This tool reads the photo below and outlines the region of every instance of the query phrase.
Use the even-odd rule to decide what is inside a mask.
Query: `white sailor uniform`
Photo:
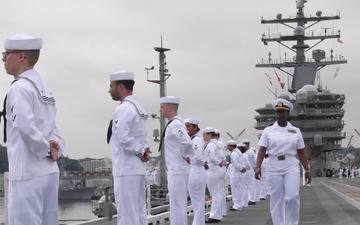
[[[185,159],[187,157],[191,157],[193,154],[193,146],[190,138],[187,133],[186,128],[180,116],[175,116],[167,126],[164,138],[165,159],[167,170],[168,185],[170,206],[170,225],[187,225],[187,197],[188,187],[189,165]]]
[[[110,142],[112,147],[112,160],[114,183],[114,192],[118,215],[117,225],[147,225],[147,217],[145,201],[145,175],[146,171],[145,164],[138,156],[143,154],[145,150],[148,146],[146,140],[146,123],[147,115],[145,110],[142,105],[135,96],[129,94],[116,109],[113,118],[112,134]]]
[[[209,218],[221,220],[223,216],[223,193],[222,191],[224,187],[224,183],[222,182],[223,178],[223,170],[220,166],[223,159],[216,139],[211,139],[206,145],[205,150],[207,157],[209,161],[209,168],[207,171],[207,185],[212,198],[212,202],[211,207]]]
[[[53,140],[59,143],[59,150],[58,157],[62,154],[64,143],[55,124],[56,113],[55,100],[38,73],[34,69],[29,69],[18,76],[17,80],[12,84],[7,94],[6,108],[7,130],[7,148],[9,160],[9,221],[11,225],[51,225],[58,224],[58,201],[59,171],[57,163],[48,158],[50,147],[49,141]]]
[[[280,127],[276,121],[272,126],[265,128],[259,141],[259,146],[266,147],[269,154],[269,158],[265,168],[266,178],[270,188],[270,193],[271,197],[270,202],[270,207],[273,223],[275,225],[297,225],[299,221],[300,200],[299,198],[300,172],[299,161],[296,157],[298,149],[304,149],[305,147],[302,135],[299,129],[288,122],[286,127]]]
[[[189,177],[189,192],[194,212],[194,216],[192,225],[203,225],[205,222],[205,209],[204,205],[205,199],[206,177],[206,172],[204,166],[205,159],[204,150],[204,141],[200,131],[191,137],[193,145],[194,153],[190,160],[191,161]]]
[[[221,169],[222,175],[221,173],[221,178],[220,182],[221,188],[220,190],[222,198],[222,212],[223,216],[226,216],[227,214],[227,203],[226,198],[225,181],[226,173],[227,169],[226,166],[222,166]],[[218,140],[218,144],[219,154],[222,160],[222,161],[226,161],[226,156],[225,154],[226,150],[226,146],[224,142],[220,137]]]
[[[230,183],[231,181],[231,187],[233,202],[234,203],[233,208],[239,210],[248,205],[248,195],[249,189],[248,180],[246,172],[247,171],[251,169],[251,166],[247,158],[247,155],[240,152],[239,148],[235,148],[232,152],[230,156],[231,156],[231,161],[232,169]]]

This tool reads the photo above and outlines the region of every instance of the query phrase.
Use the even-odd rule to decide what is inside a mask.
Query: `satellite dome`
[[[297,26],[294,30],[294,35],[297,36],[303,36],[305,33],[304,27],[300,26]]]

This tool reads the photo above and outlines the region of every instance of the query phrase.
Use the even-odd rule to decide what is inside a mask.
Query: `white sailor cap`
[[[178,104],[180,103],[180,99],[176,97],[172,96],[167,96],[165,97],[161,97],[160,100],[160,104]]]
[[[40,38],[36,38],[30,35],[26,34],[16,34],[6,39],[4,43],[4,49],[9,50],[38,50],[42,48],[42,39]]]
[[[244,139],[240,142],[243,143],[250,143],[250,140],[246,139]]]
[[[220,134],[220,133],[219,129],[216,129],[215,127],[214,132],[216,134]]]
[[[237,147],[245,147],[247,146],[243,143],[239,143],[238,142]]]
[[[110,81],[115,81],[130,80],[134,80],[134,74],[132,72],[122,71],[118,71],[116,72],[115,72],[111,74],[110,75]]]
[[[212,127],[207,127],[203,129],[203,133],[211,133],[215,132],[215,129]]]
[[[195,125],[199,125],[199,120],[192,118],[186,118],[184,121],[184,123],[189,123]]]
[[[228,147],[230,145],[237,145],[237,142],[234,140],[228,140],[227,143]]]
[[[274,100],[272,104],[272,105],[275,110],[280,109],[286,110],[289,111],[293,109],[293,104],[287,100],[281,98],[277,98],[279,99]]]

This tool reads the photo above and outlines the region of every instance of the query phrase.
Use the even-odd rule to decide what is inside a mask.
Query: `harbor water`
[[[92,219],[97,218],[92,212],[92,204],[91,200],[85,201],[71,201],[68,200],[64,201],[59,201],[59,220],[60,224],[70,224],[79,221],[84,221]],[[4,223],[5,219],[4,197],[0,197],[0,224]]]

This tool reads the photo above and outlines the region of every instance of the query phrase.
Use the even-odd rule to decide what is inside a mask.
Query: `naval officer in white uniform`
[[[64,147],[64,142],[59,133],[55,124],[56,110],[54,97],[34,67],[38,60],[42,43],[42,39],[33,37],[26,34],[17,34],[5,40],[3,56],[4,65],[6,72],[15,78],[7,94],[4,104],[4,124],[6,128],[4,134],[4,140],[7,144],[8,157],[9,163],[9,225],[58,225],[58,202],[59,170],[56,161],[61,154]]]
[[[189,187],[189,192],[194,212],[194,216],[192,225],[205,225],[205,209],[204,205],[205,201],[206,175],[206,168],[209,168],[205,159],[204,148],[204,142],[202,134],[199,127],[199,120],[192,118],[186,118],[185,121],[185,125],[193,144],[194,155],[190,159]]]
[[[259,150],[256,165],[255,176],[258,180],[261,175],[261,165],[267,150],[269,157],[265,170],[266,178],[270,187],[270,208],[272,219],[274,225],[298,225],[299,221],[300,207],[299,191],[300,181],[300,170],[299,159],[306,172],[305,174],[308,184],[311,180],[310,173],[307,160],[303,138],[300,129],[294,126],[287,121],[289,116],[290,111],[293,107],[292,103],[284,99],[277,99],[272,103],[276,113],[277,122],[263,130],[259,143]],[[298,155],[299,160],[295,157]]]
[[[120,105],[118,105],[113,116],[112,133],[110,141],[112,149],[112,161],[113,171],[115,200],[118,214],[117,225],[147,225],[147,219],[145,195],[145,177],[146,167],[145,163],[149,158],[150,151],[146,141],[146,121],[148,116],[144,108],[137,98],[132,93],[135,82],[133,72],[119,71],[110,75],[110,87],[109,92],[113,100],[120,101]]]
[[[172,96],[169,96],[160,98],[160,109],[161,115],[169,120],[166,126],[161,140],[164,144],[165,154],[165,160],[167,171],[168,188],[170,205],[170,225],[188,225],[187,218],[187,204],[188,180],[190,163],[190,158],[193,154],[193,145],[185,127],[184,123],[181,118],[177,113],[180,100],[179,98]]]

